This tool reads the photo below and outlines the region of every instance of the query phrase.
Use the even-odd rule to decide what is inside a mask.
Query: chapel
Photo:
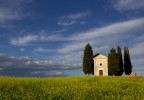
[[[97,76],[108,76],[108,57],[102,54],[98,54],[93,58],[94,62],[94,75]]]

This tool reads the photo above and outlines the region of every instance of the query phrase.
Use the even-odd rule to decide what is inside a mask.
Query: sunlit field
[[[134,78],[136,77],[98,77],[90,76],[87,76],[83,77],[71,77],[51,78],[25,78],[5,77],[0,77],[0,100],[144,100],[144,78],[140,77]]]

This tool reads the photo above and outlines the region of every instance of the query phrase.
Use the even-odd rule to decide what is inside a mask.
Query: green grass
[[[129,77],[102,77],[86,76],[84,77],[72,77],[52,78],[24,78],[4,77],[0,77],[0,100],[144,100],[144,78],[140,77],[135,78]]]

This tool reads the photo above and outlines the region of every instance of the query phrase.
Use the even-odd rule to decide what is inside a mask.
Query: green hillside
[[[144,78],[140,77],[135,78],[129,77],[102,77],[87,76],[83,77],[72,77],[52,78],[24,78],[4,77],[0,77],[0,100],[143,100],[144,98]]]

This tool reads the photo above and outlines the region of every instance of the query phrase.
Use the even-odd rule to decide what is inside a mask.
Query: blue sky
[[[82,68],[82,63],[83,51],[86,44],[90,43],[93,48],[94,54],[101,53],[107,55],[110,49],[119,45],[120,45],[123,51],[124,46],[128,45],[131,54],[131,58],[133,66],[133,71],[140,75],[144,75],[144,52],[143,54],[144,46],[144,0],[79,0],[19,0],[0,0],[0,75],[21,76],[40,76],[44,77],[51,76],[83,75]]]

